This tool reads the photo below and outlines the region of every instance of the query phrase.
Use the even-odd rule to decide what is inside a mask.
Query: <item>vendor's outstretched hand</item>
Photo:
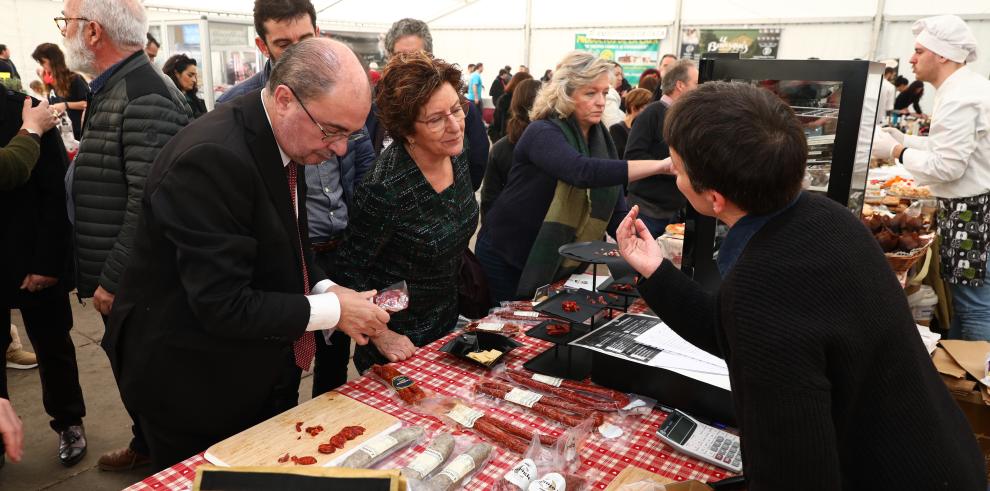
[[[413,356],[417,348],[409,339],[408,337],[395,332],[387,328],[384,332],[370,339],[371,343],[377,348],[379,352],[391,362],[403,361]]]
[[[616,237],[621,255],[642,277],[647,278],[659,267],[663,259],[662,250],[644,223],[638,219],[639,207],[635,205],[616,230]]]

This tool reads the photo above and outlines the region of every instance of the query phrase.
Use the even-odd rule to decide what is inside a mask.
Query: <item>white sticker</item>
[[[512,388],[504,397],[505,400],[524,406],[531,409],[542,397],[542,395],[534,392],[519,388]]]
[[[627,411],[632,410],[640,407],[644,407],[648,404],[642,399],[638,398],[634,398],[629,404],[621,409]]]
[[[434,470],[443,462],[444,458],[441,453],[431,448],[428,448],[420,454],[411,462],[406,466],[409,468],[417,472],[424,478],[430,474]]]
[[[475,410],[469,407],[457,403],[454,408],[449,412],[447,414],[448,417],[464,427],[471,428],[478,419],[485,414],[481,411]]]
[[[398,443],[398,440],[389,435],[382,435],[375,438],[361,446],[360,451],[364,452],[372,459],[374,459],[388,451]]]
[[[443,475],[449,478],[452,483],[457,483],[475,468],[476,464],[473,458],[467,454],[462,454],[454,459],[441,471],[440,475]]]
[[[504,323],[497,323],[486,322],[482,323],[479,323],[476,328],[477,330],[486,331],[491,331],[498,332],[502,331],[503,327],[504,327]]]
[[[623,430],[619,427],[610,423],[606,423],[598,427],[599,433],[607,439],[612,439],[620,437],[623,433]]]
[[[504,474],[504,479],[521,489],[526,489],[529,485],[536,477],[537,468],[535,463],[532,459],[526,458],[521,461]]]
[[[566,482],[563,476],[558,473],[548,473],[538,480],[531,483],[528,488],[528,491],[564,491],[566,488]]]
[[[514,315],[520,317],[538,317],[541,315],[537,312],[529,311],[514,311]]]
[[[533,374],[532,379],[539,382],[556,387],[560,387],[564,380],[565,379],[538,374]]]

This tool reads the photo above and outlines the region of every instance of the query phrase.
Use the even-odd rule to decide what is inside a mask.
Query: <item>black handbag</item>
[[[486,316],[491,306],[491,298],[487,278],[478,260],[472,251],[466,248],[463,253],[458,275],[458,310],[460,314],[471,319],[477,319]]]

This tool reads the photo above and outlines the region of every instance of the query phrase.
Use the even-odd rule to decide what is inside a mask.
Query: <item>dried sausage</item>
[[[588,410],[577,404],[557,397],[543,396],[530,408],[535,412],[551,419],[572,427],[577,426],[589,417],[593,417],[595,427],[600,426],[605,419],[600,413]],[[485,381],[474,385],[477,391],[491,396],[504,399],[507,394],[512,390],[512,386],[493,381]],[[569,411],[577,415],[567,413],[562,410]]]
[[[424,432],[423,427],[412,426],[398,429],[386,435],[378,436],[366,442],[340,464],[341,467],[360,468],[368,468],[377,461],[396,450],[406,446],[420,438]]]
[[[437,491],[446,491],[452,489],[463,479],[486,460],[492,451],[492,446],[486,443],[477,443],[468,449],[465,453],[460,455],[447,464],[441,472],[430,479],[428,482],[431,488]]]
[[[425,392],[410,378],[404,375],[397,369],[393,366],[376,364],[371,367],[371,371],[380,378],[393,389],[402,400],[408,404],[415,404],[426,398]]]
[[[425,451],[420,454],[402,469],[403,476],[413,479],[422,480],[432,473],[441,464],[447,460],[454,448],[454,437],[449,433],[442,433],[433,439]]]
[[[513,381],[521,385],[558,396],[569,401],[584,405],[592,409],[603,411],[615,411],[624,407],[629,404],[629,397],[619,392],[588,384],[564,380],[560,388],[539,382],[518,371],[505,371],[506,375]],[[605,400],[585,395],[580,392],[592,393],[611,400]]]

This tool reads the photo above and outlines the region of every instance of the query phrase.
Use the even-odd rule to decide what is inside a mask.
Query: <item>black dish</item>
[[[558,248],[558,253],[564,257],[581,262],[596,264],[604,264],[608,261],[615,259],[622,259],[617,256],[608,256],[604,254],[613,251],[617,251],[617,245],[601,241],[591,241],[566,244]]]
[[[527,336],[547,341],[552,343],[565,345],[585,334],[589,331],[589,327],[582,324],[578,324],[570,323],[566,321],[549,320],[543,322],[525,332]],[[570,328],[570,332],[566,334],[556,336],[548,334],[547,327],[553,324],[561,324],[566,325]]]
[[[448,341],[440,350],[473,364],[484,368],[489,369],[501,362],[510,351],[521,346],[521,344],[505,336],[495,333],[477,332],[462,334]],[[495,359],[489,366],[467,357],[468,353],[491,350],[495,349],[501,351],[502,355]]]
[[[596,293],[586,290],[579,290],[572,292],[563,291],[552,297],[534,306],[534,310],[576,323],[582,323],[592,317],[608,305],[596,304],[590,304],[589,298],[596,298],[602,295],[601,293]],[[566,301],[575,301],[580,309],[575,312],[567,312],[562,309],[562,303]]]

